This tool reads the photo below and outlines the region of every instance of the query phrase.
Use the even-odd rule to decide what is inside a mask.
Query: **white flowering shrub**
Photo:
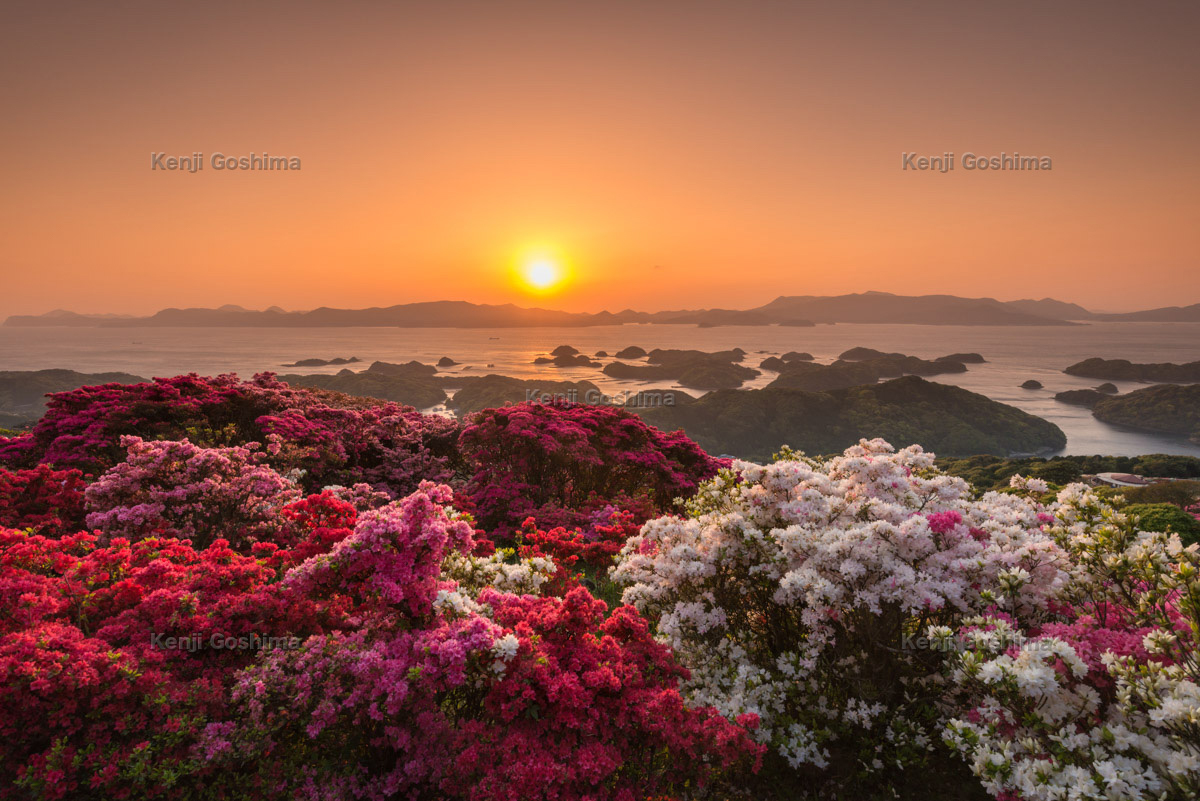
[[[470,590],[476,593],[486,587],[517,594],[538,594],[543,585],[554,577],[557,568],[553,559],[548,557],[520,557],[513,548],[499,548],[486,557],[458,552],[449,554],[442,563],[442,578],[454,581],[464,590]]]
[[[1059,594],[1059,605],[1045,619],[1024,621],[1024,630],[1002,615],[976,619],[951,675],[964,713],[949,721],[945,741],[966,756],[971,768],[995,797],[1017,799],[1189,799],[1200,797],[1200,675],[1196,656],[1200,617],[1200,557],[1195,546],[1183,549],[1176,535],[1137,531],[1133,522],[1082,485],[1073,485],[1058,493],[1046,531],[1070,557],[1070,579]]]
[[[658,632],[692,673],[686,689],[693,704],[714,706],[730,719],[752,712],[762,719],[756,735],[792,770],[819,772],[828,793],[848,792],[856,781],[881,791],[910,771],[947,757],[942,744],[949,676],[945,668],[958,630],[970,619],[998,609],[1016,619],[1039,617],[1063,590],[1071,572],[1068,553],[1043,529],[1049,517],[1029,498],[993,493],[975,500],[966,482],[937,472],[931,455],[914,446],[897,452],[881,440],[865,441],[824,463],[789,453],[767,467],[738,461],[705,484],[687,507],[687,516],[652,519],[622,548],[611,576],[625,585],[623,599],[656,620]]]

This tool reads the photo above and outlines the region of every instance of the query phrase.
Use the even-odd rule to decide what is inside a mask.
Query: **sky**
[[[1189,2],[836,3],[632,0],[597,2],[362,2],[334,4],[3,3],[0,22],[0,316],[56,310],[143,314],[171,306],[358,307],[447,299],[592,311],[757,306],[781,295],[882,291],[1016,298],[1049,296],[1111,311],[1200,302],[1200,4]],[[966,170],[961,158],[1015,153],[1052,159],[1049,171]],[[218,171],[211,159],[264,154],[299,158],[300,170]],[[934,156],[954,152],[953,172],[905,170],[903,153]],[[186,156],[203,153],[200,172],[153,170],[152,153]],[[539,289],[520,277],[530,268],[553,285]]]

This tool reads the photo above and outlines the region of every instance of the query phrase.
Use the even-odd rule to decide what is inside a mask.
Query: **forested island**
[[[837,452],[862,437],[883,437],[891,440],[921,442],[931,450],[945,455],[1033,453],[1056,450],[1066,446],[1066,436],[1055,424],[961,388],[929,382],[914,375],[876,384],[820,392],[772,387],[760,390],[720,391],[677,406],[638,410],[644,419],[665,430],[681,429],[707,450],[764,462],[784,444],[809,453]]]
[[[1136,363],[1123,359],[1091,358],[1069,366],[1063,371],[1070,375],[1110,380],[1117,380],[1174,383],[1191,383],[1200,382],[1200,361],[1182,364],[1168,363]]]
[[[1200,385],[1163,384],[1112,397],[1105,397],[1093,406],[1093,415],[1104,422],[1150,432],[1188,438],[1193,442],[1200,444]]]

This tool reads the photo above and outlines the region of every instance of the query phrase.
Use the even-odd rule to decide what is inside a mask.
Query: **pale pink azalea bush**
[[[221,536],[236,545],[267,539],[278,529],[279,513],[286,505],[303,497],[296,483],[265,465],[265,455],[249,447],[202,448],[187,441],[146,441],[134,436],[124,436],[121,441],[127,452],[127,459],[108,470],[84,492],[88,526],[109,535],[135,539],[167,533],[192,540],[202,546]]]

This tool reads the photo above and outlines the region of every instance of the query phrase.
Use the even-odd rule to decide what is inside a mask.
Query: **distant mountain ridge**
[[[820,323],[886,323],[952,325],[1070,325],[1071,317],[1028,311],[1035,308],[1060,311],[1073,305],[1051,300],[1002,302],[991,298],[964,298],[948,295],[903,296],[877,292],[838,296],[783,296],[753,311],[774,316],[800,317]],[[1085,308],[1077,307],[1085,315],[1089,314]]]
[[[1200,303],[1183,307],[1175,306],[1128,313],[1109,313],[1092,315],[1095,320],[1105,321],[1136,322],[1140,321],[1153,322],[1193,322],[1200,321]]]
[[[112,327],[411,327],[488,328],[523,327],[577,327],[634,323],[687,324],[708,327],[727,325],[809,325],[817,323],[890,323],[895,324],[1041,326],[1077,324],[1082,321],[1200,321],[1200,304],[1120,314],[1096,314],[1076,304],[1051,299],[1002,301],[991,298],[966,298],[950,295],[904,296],[879,291],[833,296],[781,296],[762,306],[745,310],[707,309],[642,312],[628,309],[615,313],[605,311],[590,313],[453,301],[419,302],[361,309],[319,308],[307,311],[285,311],[275,305],[261,312],[230,304],[216,308],[167,308],[147,317],[83,314],[59,310],[42,315],[13,315],[3,325],[13,327],[60,326]]]

